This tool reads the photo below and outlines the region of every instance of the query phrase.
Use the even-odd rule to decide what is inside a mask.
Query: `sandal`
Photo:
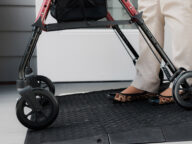
[[[157,104],[161,105],[174,103],[174,100],[172,96],[165,96],[158,94],[157,96],[153,97],[148,100],[149,102],[150,103],[156,105]]]
[[[154,97],[155,94],[144,91],[144,92],[141,93],[127,94],[122,93],[110,94],[107,96],[108,98],[113,100],[115,102],[119,102],[121,103],[134,101],[138,100],[142,100],[147,99],[151,97]]]

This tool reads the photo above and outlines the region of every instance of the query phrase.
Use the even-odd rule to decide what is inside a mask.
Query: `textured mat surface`
[[[139,143],[160,142],[169,141],[192,140],[192,111],[187,111],[181,108],[175,104],[166,105],[162,106],[154,106],[150,105],[147,101],[142,101],[134,102],[123,104],[114,104],[106,98],[105,94],[110,93],[118,92],[121,90],[110,90],[106,91],[94,92],[83,94],[79,94],[71,95],[67,96],[57,97],[60,105],[60,110],[59,115],[56,121],[49,128],[39,131],[28,131],[26,137],[25,144],[69,144],[78,144],[82,143],[84,144],[101,143],[105,144],[112,143],[110,144]]]

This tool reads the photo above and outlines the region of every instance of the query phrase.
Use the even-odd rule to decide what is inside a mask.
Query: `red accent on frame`
[[[106,17],[108,21],[114,21],[114,20],[110,13],[108,11],[107,16],[108,17]]]
[[[43,25],[45,25],[45,21],[47,17],[51,3],[51,0],[44,0],[42,4],[41,8],[37,17],[35,21],[36,22],[41,16],[41,21]]]
[[[114,21],[114,20],[110,13],[108,11],[106,18],[108,21]],[[107,28],[111,28],[111,26],[107,26]]]
[[[137,10],[135,8],[131,2],[129,1],[131,0],[121,0],[126,9],[128,10],[131,16],[134,16],[138,14]]]

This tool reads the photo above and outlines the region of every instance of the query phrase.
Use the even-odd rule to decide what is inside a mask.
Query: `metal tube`
[[[26,49],[23,57],[20,64],[19,69],[19,80],[25,80],[25,70],[31,59],[36,46],[37,42],[42,31],[42,29],[38,27],[35,27],[29,43],[28,44],[27,49]]]
[[[132,53],[135,57],[137,60],[139,57],[139,55],[138,54],[133,47],[124,34],[121,30],[118,25],[114,26],[113,25],[113,29],[117,30],[116,31],[122,39]]]
[[[121,38],[126,45],[132,53],[134,55],[135,59],[133,60],[134,64],[136,59],[137,60],[139,57],[138,53],[137,53],[133,47],[124,34],[121,30],[119,26],[117,25],[115,25],[111,27],[117,32],[117,33],[120,38],[121,36]],[[106,17],[108,21],[114,21],[114,20],[111,14],[108,12],[107,15],[107,17]],[[129,53],[127,49],[126,47],[126,51]]]

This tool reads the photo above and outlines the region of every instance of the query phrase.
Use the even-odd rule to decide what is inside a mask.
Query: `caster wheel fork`
[[[40,88],[45,89],[49,91],[54,94],[55,94],[55,87],[51,80],[44,76],[40,75],[34,75],[29,77],[28,76],[30,86],[33,88]]]

